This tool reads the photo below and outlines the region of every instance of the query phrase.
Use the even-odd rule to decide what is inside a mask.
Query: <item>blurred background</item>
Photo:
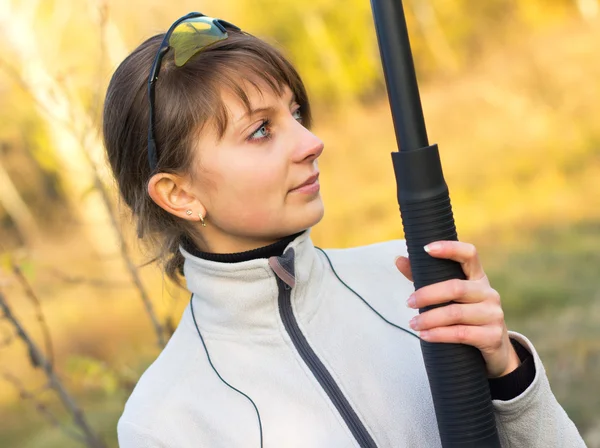
[[[137,242],[133,225],[106,168],[99,130],[103,98],[112,72],[128,53],[149,36],[165,30],[177,18],[192,10],[225,19],[281,48],[299,69],[313,102],[316,132],[327,146],[320,160],[322,193],[326,208],[325,218],[312,230],[313,241],[320,247],[348,247],[403,237],[390,156],[396,145],[368,0],[228,0],[216,1],[0,0],[0,397],[0,447],[12,448],[96,446],[116,447],[116,422],[136,381],[158,353],[179,321],[188,293],[168,282],[154,265],[143,266],[150,254]],[[460,240],[476,243],[493,286],[501,292],[509,328],[527,334],[541,354],[554,392],[591,447],[600,447],[600,174],[600,5],[599,0],[404,0],[430,141],[438,143],[451,194]]]

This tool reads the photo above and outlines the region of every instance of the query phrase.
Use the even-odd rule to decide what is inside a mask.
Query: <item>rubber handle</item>
[[[452,279],[466,279],[461,267],[457,262],[432,257],[424,251],[424,245],[438,240],[458,240],[448,190],[444,179],[437,144],[423,148],[391,153],[398,189],[398,198],[415,288],[419,289],[427,285]],[[451,344],[431,343],[421,340],[421,347],[432,395],[443,448],[500,448],[484,361],[480,351],[474,347],[461,344]],[[430,307],[419,310],[425,312]]]

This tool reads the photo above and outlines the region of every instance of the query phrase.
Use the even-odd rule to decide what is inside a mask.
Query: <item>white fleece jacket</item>
[[[365,446],[360,444],[328,393],[298,350],[297,341],[302,338],[335,383],[354,417],[360,421],[377,447],[441,447],[428,381],[417,338],[387,324],[335,277],[324,255],[314,247],[308,229],[287,246],[285,254],[292,254],[292,274],[284,278],[290,297],[292,316],[300,333],[292,338],[280,312],[279,291],[283,284],[275,273],[281,266],[282,258],[258,259],[236,263],[220,263],[195,257],[179,247],[185,258],[184,270],[188,288],[193,293],[192,307],[211,362],[222,378],[238,391],[226,385],[212,368],[187,305],[178,327],[163,351],[142,376],[128,400],[118,424],[120,448],[212,448],[261,447],[261,428],[265,448],[336,448]],[[542,363],[530,341],[515,332],[510,335],[534,355],[536,378],[524,393],[509,401],[493,401],[502,447],[585,447],[576,428],[552,394]],[[405,302],[414,287],[394,266],[395,256],[407,254],[404,241],[397,240],[350,249],[331,249],[326,251],[340,277],[388,320],[406,328],[415,311],[406,307]]]

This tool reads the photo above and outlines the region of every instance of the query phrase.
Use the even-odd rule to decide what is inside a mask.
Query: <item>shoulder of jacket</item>
[[[210,380],[210,373],[204,359],[201,355],[191,354],[189,350],[190,340],[195,335],[183,326],[181,322],[159,355],[146,369],[140,377],[126,403],[121,417],[124,422],[146,428],[153,428],[157,425],[164,423],[164,414],[175,414],[182,400],[194,400],[185,393],[190,389],[202,389],[209,381],[203,381],[205,376]]]
[[[399,256],[407,256],[406,240],[391,240],[378,243],[344,249],[324,249],[329,258],[332,268],[337,276],[380,313],[396,324],[406,328],[409,319],[415,315],[417,311],[407,308],[405,303],[410,294],[414,291],[414,286],[399,270],[395,264],[395,258]]]
[[[347,248],[329,248],[323,249],[330,257],[334,257],[340,261],[349,263],[358,262],[363,263],[367,260],[378,261],[391,257],[393,262],[395,258],[400,255],[407,256],[406,240],[401,239],[392,240],[365,245]]]
[[[118,421],[117,426],[117,434],[119,445],[123,448],[138,448],[136,447],[153,448],[166,447],[169,445],[157,436],[156,432],[148,428],[139,425],[130,421],[126,421],[122,416]]]
[[[401,291],[403,295],[408,291],[413,292],[412,283],[407,280],[395,265],[395,258],[401,255],[406,256],[407,252],[405,240],[392,240],[361,246],[342,249],[324,249],[334,269],[358,285],[362,284],[371,288],[392,288]]]

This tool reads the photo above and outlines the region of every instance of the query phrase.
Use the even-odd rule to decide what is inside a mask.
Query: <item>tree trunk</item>
[[[9,216],[22,237],[29,246],[33,246],[38,239],[39,235],[39,231],[34,218],[8,173],[0,161],[0,204]]]
[[[41,115],[46,118],[53,149],[61,165],[59,172],[66,198],[90,246],[99,256],[113,254],[117,247],[117,241],[114,230],[108,224],[109,220],[108,213],[98,192],[92,190],[94,175],[94,169],[84,151],[92,153],[101,153],[102,147],[86,111],[78,104],[74,104],[61,86],[50,75],[39,52],[33,18],[40,0],[32,0],[22,3],[20,8],[12,7],[10,2],[0,2],[0,27],[18,59],[16,69],[23,84],[35,101]],[[86,148],[82,147],[82,136],[87,136],[85,142]]]

